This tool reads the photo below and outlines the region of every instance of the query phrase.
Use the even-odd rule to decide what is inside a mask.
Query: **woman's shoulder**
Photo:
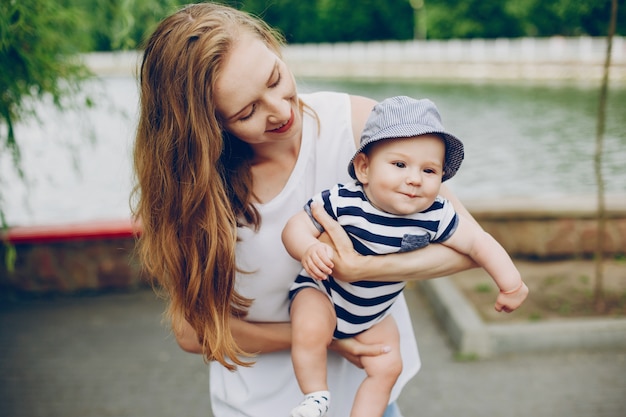
[[[350,96],[351,108],[352,129],[355,134],[355,141],[358,147],[360,140],[360,135],[367,121],[376,102],[375,100],[361,96],[354,95]]]
[[[326,106],[330,103],[334,103],[338,105],[344,105],[349,104],[353,112],[362,113],[368,115],[373,107],[377,102],[373,99],[358,95],[352,95],[344,92],[326,91],[319,91],[300,94],[299,96],[305,104],[314,107],[317,105],[322,105]]]
[[[360,141],[360,135],[376,101],[367,97],[356,95],[350,95],[346,93],[327,91],[321,91],[312,93],[301,94],[300,97],[305,104],[314,112],[323,125],[329,123],[329,119],[344,124],[352,131],[353,140],[357,146]]]
[[[344,106],[350,102],[350,96],[346,93],[330,91],[318,91],[316,92],[308,92],[310,93],[299,94],[300,99],[308,106],[314,108],[321,107],[319,106],[325,107],[331,105],[340,105]]]

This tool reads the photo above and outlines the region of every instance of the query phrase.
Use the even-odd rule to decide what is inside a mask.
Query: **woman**
[[[375,101],[336,93],[322,93],[298,96],[293,76],[280,56],[281,38],[261,21],[229,7],[206,3],[186,7],[162,21],[146,44],[140,75],[141,111],[134,153],[136,179],[134,216],[143,223],[139,251],[149,274],[155,277],[169,299],[167,312],[179,345],[188,352],[201,353],[211,363],[210,378],[211,402],[215,416],[287,416],[301,397],[292,369],[289,351],[291,337],[288,308],[288,289],[301,267],[283,248],[280,235],[286,220],[301,208],[315,192],[348,178],[345,166],[356,149],[360,133]],[[428,279],[473,267],[471,260],[437,244],[413,254],[364,257],[356,255],[341,227],[317,210],[315,215],[325,227],[336,249],[334,276],[348,280],[389,279]],[[359,367],[359,356],[384,354],[385,346],[366,346],[349,339],[330,348],[339,354],[330,355],[328,381],[335,393],[334,416],[346,416],[363,374]],[[419,370],[419,359],[404,298],[397,303],[394,316],[401,331],[404,370],[391,397],[395,401],[401,388]],[[393,403],[387,415],[400,415]],[[464,210],[448,192],[459,210]]]

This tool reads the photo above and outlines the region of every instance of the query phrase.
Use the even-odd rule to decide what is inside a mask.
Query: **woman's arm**
[[[424,280],[448,275],[476,267],[475,262],[468,256],[440,244],[433,244],[421,249],[407,253],[376,256],[362,256],[355,251],[349,238],[341,226],[325,212],[319,204],[313,204],[311,208],[315,219],[325,228],[325,233],[319,238],[335,248],[333,276],[339,279],[350,282],[363,280],[394,281]]]
[[[291,325],[287,322],[267,323],[249,322],[239,319],[231,318],[231,331],[239,347],[245,351],[251,353],[266,353],[288,349],[291,347]],[[186,320],[181,329],[174,332],[177,342],[181,349],[189,353],[202,354],[202,347],[198,339],[196,332]]]
[[[244,351],[252,353],[268,353],[291,349],[291,324],[287,322],[273,323],[266,323],[250,322],[232,318],[231,323],[231,329],[238,344]],[[343,356],[357,366],[362,368],[360,356],[377,356],[386,352],[386,346],[382,344],[367,345],[361,343],[354,339],[344,339],[340,341],[334,341],[329,348]],[[190,325],[185,321],[183,327],[179,332],[175,332],[177,342],[182,349],[189,353],[202,354],[202,347],[199,342],[196,333]]]

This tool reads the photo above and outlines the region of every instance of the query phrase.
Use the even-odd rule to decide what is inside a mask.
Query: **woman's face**
[[[225,129],[243,141],[253,146],[300,139],[302,128],[302,120],[299,108],[295,82],[291,73],[283,61],[258,38],[245,32],[235,43],[226,57],[222,70],[216,81],[214,96],[218,113]]]

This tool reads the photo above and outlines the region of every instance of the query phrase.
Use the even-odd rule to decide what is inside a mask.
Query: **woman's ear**
[[[369,158],[365,153],[361,152],[362,153],[357,154],[353,161],[354,170],[358,181],[364,185],[368,183],[368,178]]]

